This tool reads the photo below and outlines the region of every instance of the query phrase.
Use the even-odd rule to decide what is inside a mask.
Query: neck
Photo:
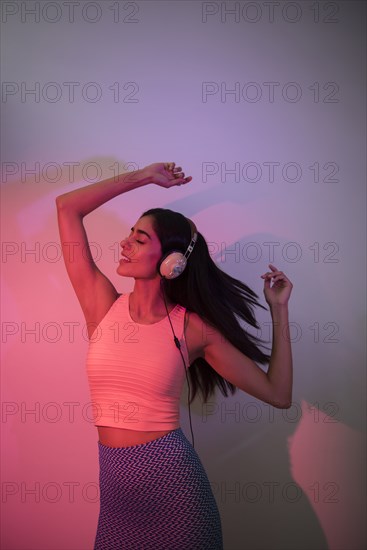
[[[130,295],[130,309],[138,318],[147,317],[147,318],[166,314],[166,309],[160,279],[156,281],[151,281],[135,280],[135,283],[133,291]],[[172,304],[166,296],[168,310]]]

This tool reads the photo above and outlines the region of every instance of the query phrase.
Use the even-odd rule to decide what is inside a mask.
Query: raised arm
[[[212,327],[203,326],[203,321],[195,314],[190,314],[190,320],[186,334],[186,339],[191,341],[193,349],[196,350],[196,356],[201,356],[224,378],[240,389],[257,398],[278,408],[289,408],[292,403],[293,369],[289,327],[288,302],[293,285],[285,275],[274,266],[269,265],[271,271],[261,276],[264,280],[264,292],[266,300],[270,306],[273,328],[273,334],[272,349],[268,371],[264,372],[256,363],[237,349],[217,330]]]
[[[99,269],[93,259],[83,221],[85,216],[114,197],[145,185],[152,183],[166,187],[187,183],[192,178],[185,178],[180,168],[176,168],[174,163],[157,163],[139,170],[119,175],[69,192],[58,196],[56,200],[59,231],[64,261],[69,277],[86,319],[87,323],[97,324],[117,298],[118,294],[113,284]]]

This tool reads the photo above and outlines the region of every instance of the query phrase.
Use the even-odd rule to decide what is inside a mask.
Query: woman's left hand
[[[269,306],[283,305],[287,305],[293,286],[289,279],[286,277],[282,271],[278,271],[274,265],[268,264],[271,271],[266,273],[260,276],[264,279],[264,292],[265,298]],[[271,285],[271,280],[273,284]]]

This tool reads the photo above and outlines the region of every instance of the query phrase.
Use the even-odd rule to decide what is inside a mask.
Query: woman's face
[[[122,276],[133,277],[136,279],[150,279],[159,277],[157,270],[157,264],[162,256],[162,251],[160,242],[153,228],[153,218],[150,216],[142,216],[132,228],[129,236],[121,241],[122,255],[117,268],[117,273]]]

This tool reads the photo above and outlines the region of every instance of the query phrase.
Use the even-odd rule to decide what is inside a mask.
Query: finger
[[[281,274],[281,272],[266,272],[266,273],[261,276],[261,277],[272,278],[276,276],[277,275]]]
[[[182,167],[176,167],[174,170],[174,172],[181,172],[182,171]]]
[[[183,178],[179,180],[177,180],[176,185],[179,185],[177,186],[188,183],[192,180],[192,178],[190,175],[189,177]]]
[[[287,282],[287,281],[284,276],[280,275],[278,275],[274,277],[271,277],[271,280],[273,284],[279,283],[286,284]]]
[[[271,272],[273,273],[267,272],[263,275],[261,275],[261,277],[272,276],[276,273],[273,272],[280,273],[277,269],[273,264],[268,264],[269,268],[273,271]]]
[[[292,285],[290,281],[285,277],[284,276],[280,276],[279,278],[274,279],[273,284],[278,284],[282,286],[283,287],[292,287]]]
[[[278,270],[275,270],[270,273],[268,272],[266,273],[273,277],[277,275],[284,275],[284,273],[283,272]]]
[[[273,276],[276,275],[280,274],[284,276],[286,278],[287,278],[284,274],[284,272],[283,271],[279,271],[273,264],[269,264],[270,269],[272,269],[272,274]]]
[[[282,276],[278,276],[273,279],[273,284],[279,283],[283,284],[287,282],[285,280]]]
[[[288,279],[285,274],[281,271],[277,271],[279,272],[274,272],[270,275],[275,278],[275,277],[279,277],[285,279],[283,280],[288,280]]]
[[[281,272],[274,272],[270,274],[271,279],[272,278],[275,278],[280,276],[281,277],[285,277],[283,273]]]
[[[269,279],[265,279],[264,282],[264,289],[269,289],[270,287],[270,281]]]
[[[260,277],[264,279],[264,282],[268,282],[270,286],[270,284],[275,284],[278,282],[285,282],[286,280],[283,275],[265,274]]]

